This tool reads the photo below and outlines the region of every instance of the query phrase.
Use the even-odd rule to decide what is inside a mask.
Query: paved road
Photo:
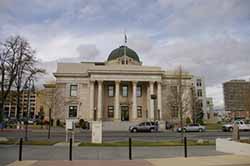
[[[132,136],[133,140],[154,141],[175,140],[179,138],[180,138],[180,133],[168,131],[167,132],[149,133],[130,133],[125,131],[121,132],[107,132],[107,131],[103,133],[103,139],[105,142],[112,141],[123,141],[129,139],[127,138]],[[216,131],[208,131],[204,132],[200,132],[186,133],[187,138],[197,140],[197,139],[214,140],[219,137],[220,138],[227,138],[232,136],[232,133],[228,132]],[[5,132],[6,131],[1,131],[0,133],[0,137],[15,138],[25,137],[24,136],[24,131],[14,131],[16,132],[11,131]],[[30,139],[35,140],[46,140],[47,138],[47,132],[45,131],[39,132],[35,131],[37,132],[29,132],[28,136],[29,136]],[[91,132],[89,131],[80,131],[82,132],[77,132],[75,137],[77,142],[78,141],[90,141],[91,137]],[[64,141],[65,139],[65,133],[61,131],[59,132],[51,132],[51,140]],[[250,137],[250,132],[242,132],[239,134],[243,137]]]
[[[128,147],[73,147],[73,159],[76,160],[119,160],[128,160]],[[68,147],[43,146],[37,146],[27,145],[23,147],[23,159],[26,160],[68,160]],[[141,159],[158,158],[181,157],[183,156],[183,147],[179,146],[180,147],[135,147],[132,149],[133,159]],[[5,165],[16,160],[18,155],[18,145],[0,145],[0,166]],[[224,155],[225,153],[218,152],[215,150],[215,146],[192,146],[188,148],[188,156],[207,156]]]

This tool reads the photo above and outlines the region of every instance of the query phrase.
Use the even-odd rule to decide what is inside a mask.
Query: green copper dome
[[[124,51],[125,47],[126,47],[126,56],[127,56],[139,62],[140,62],[140,60],[137,54],[134,50],[131,49],[126,46],[121,46],[120,47],[113,50],[110,54],[108,58],[108,61],[116,59],[120,57],[124,56]]]

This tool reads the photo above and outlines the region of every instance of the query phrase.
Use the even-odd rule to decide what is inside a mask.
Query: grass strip
[[[59,141],[43,140],[29,140],[27,141],[23,141],[23,145],[53,145],[59,142]],[[14,144],[18,145],[19,144],[19,140],[15,139],[10,139],[7,141],[0,141],[0,144],[8,145],[12,145]]]
[[[182,145],[184,144],[179,141],[164,141],[154,142],[136,141],[132,141],[132,146],[142,147],[149,146],[184,146]],[[122,141],[120,142],[108,142],[100,144],[85,142],[80,143],[79,147],[80,146],[86,146],[103,147],[124,147],[128,146],[128,142],[126,141]],[[188,146],[194,146],[211,145],[215,145],[215,141],[204,141],[199,143],[199,142],[191,140],[188,141]]]

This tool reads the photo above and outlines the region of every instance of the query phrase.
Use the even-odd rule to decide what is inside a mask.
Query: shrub
[[[79,127],[82,128],[84,127],[84,119],[80,119],[79,122]]]
[[[186,124],[190,124],[191,122],[191,121],[190,117],[187,117],[186,120]]]

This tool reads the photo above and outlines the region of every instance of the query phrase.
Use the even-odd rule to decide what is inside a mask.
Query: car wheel
[[[132,132],[136,133],[134,132],[137,132],[137,130],[138,129],[134,128],[133,127]]]
[[[154,132],[155,131],[152,127],[150,130],[150,132]]]
[[[187,131],[184,127],[183,132],[187,132]]]
[[[200,128],[199,131],[200,132],[202,132],[204,130]]]
[[[233,130],[232,126],[231,128],[230,126],[229,131],[232,132]]]

